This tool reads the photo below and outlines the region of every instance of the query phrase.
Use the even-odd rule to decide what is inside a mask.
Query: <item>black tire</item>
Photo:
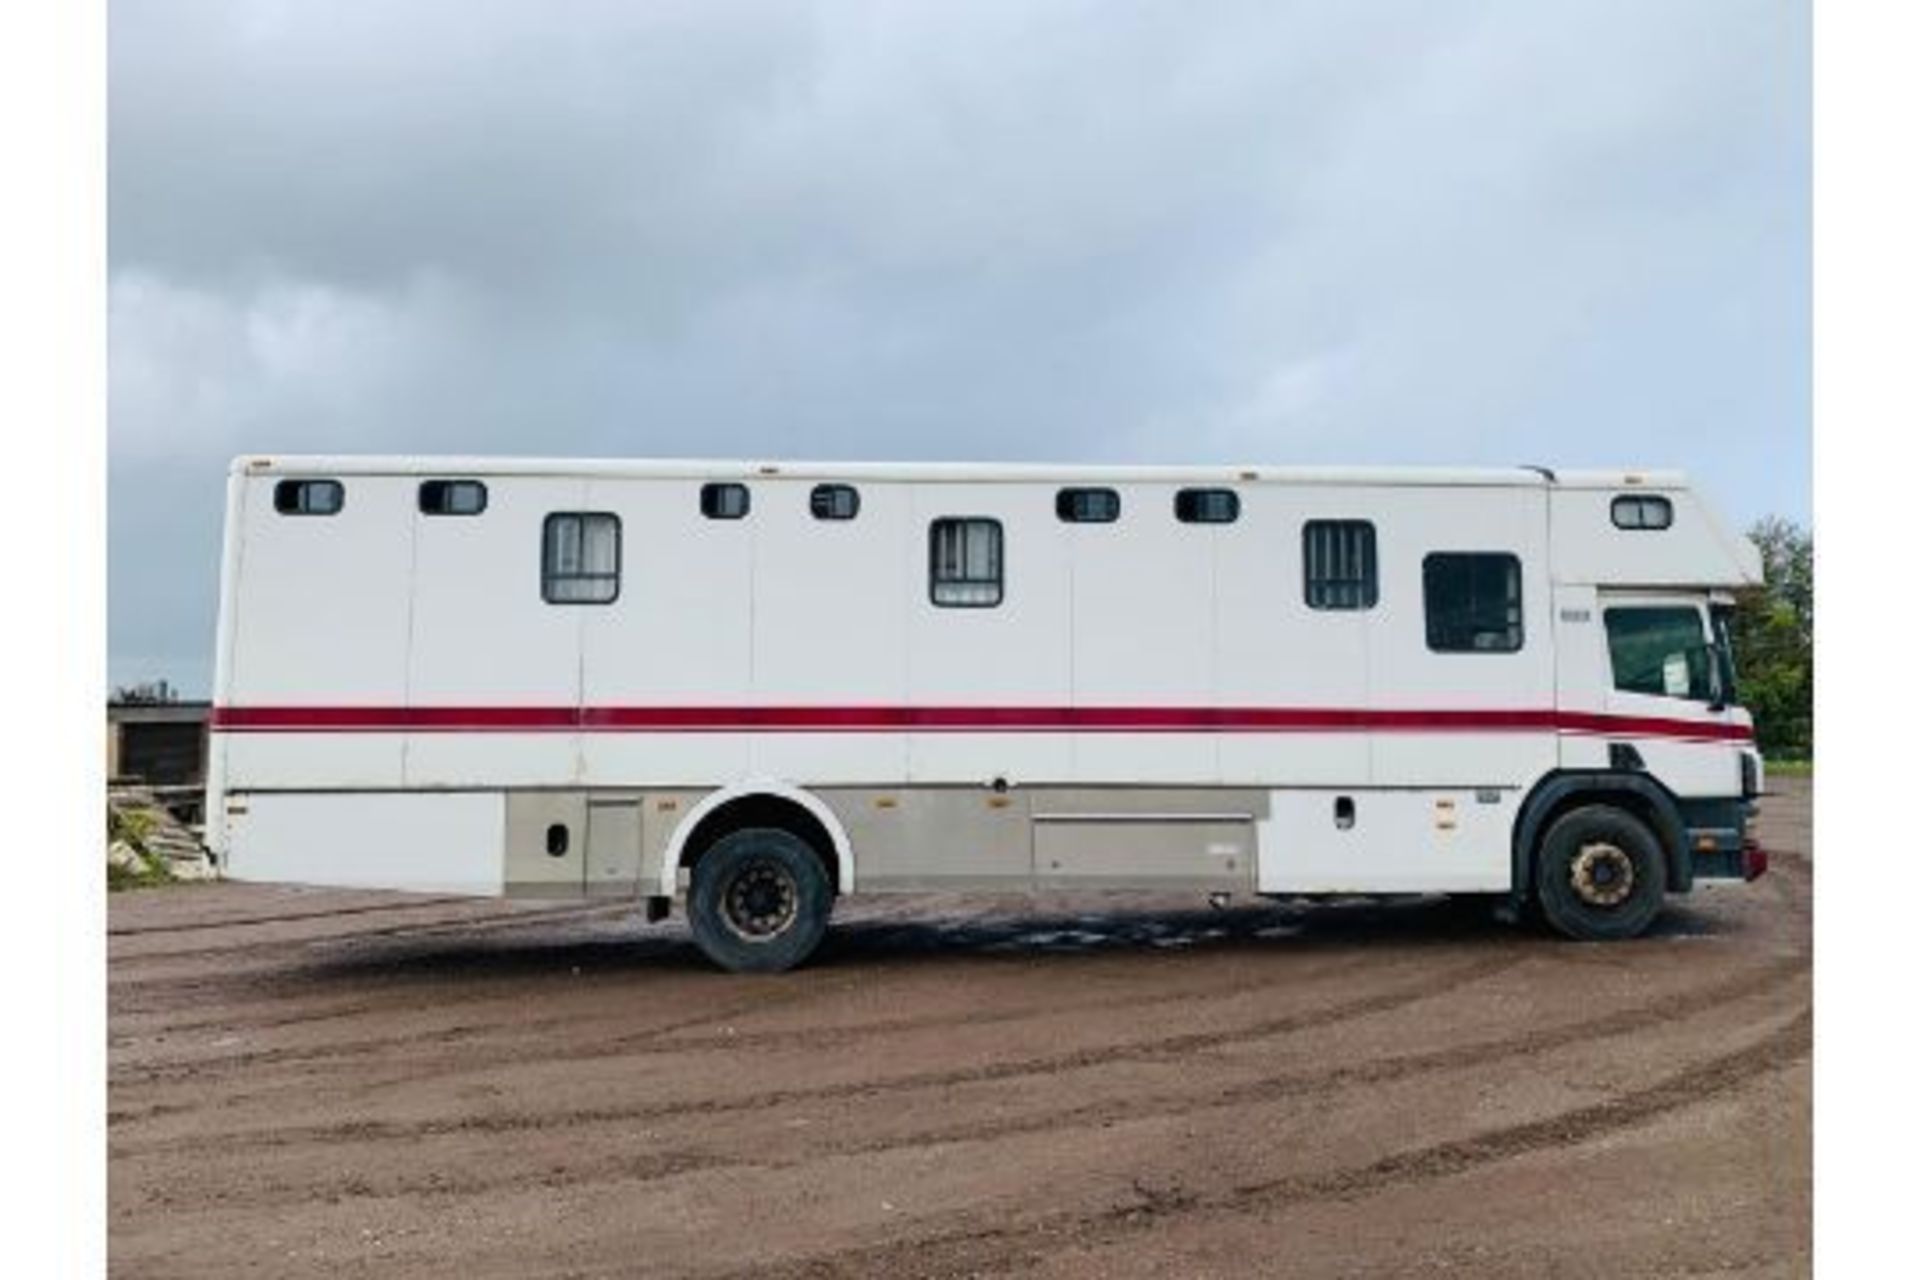
[[[1633,938],[1646,930],[1662,908],[1666,884],[1666,859],[1658,837],[1646,823],[1631,813],[1608,804],[1577,807],[1558,818],[1541,838],[1535,866],[1535,891],[1541,916],[1555,931],[1578,941],[1609,941]]]
[[[833,887],[819,858],[805,841],[788,831],[775,828],[750,828],[727,834],[701,856],[694,866],[688,906],[689,925],[697,945],[717,966],[732,972],[780,972],[802,963],[815,949],[825,933],[832,905]]]

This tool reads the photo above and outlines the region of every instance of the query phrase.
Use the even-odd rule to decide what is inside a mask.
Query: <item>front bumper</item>
[[[1682,801],[1686,840],[1694,879],[1733,879],[1751,881],[1768,871],[1768,855],[1748,830],[1753,807],[1746,799]]]

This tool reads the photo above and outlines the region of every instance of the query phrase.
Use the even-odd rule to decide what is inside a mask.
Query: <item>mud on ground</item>
[[[1497,925],[1447,902],[1210,910],[1184,897],[888,898],[847,903],[821,957],[800,973],[748,979],[710,971],[678,925],[646,926],[622,911],[226,885],[115,894],[110,910],[110,1258],[125,1276],[920,1275],[1805,1275],[1810,1255],[1810,784],[1785,778],[1762,810],[1774,870],[1756,885],[1715,884],[1673,904],[1648,939],[1580,946]]]

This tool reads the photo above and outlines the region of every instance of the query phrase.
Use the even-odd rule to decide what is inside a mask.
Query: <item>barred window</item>
[[[1180,489],[1175,496],[1175,513],[1178,520],[1185,523],[1231,523],[1238,520],[1240,509],[1239,495],[1231,489]]]
[[[1056,494],[1056,514],[1061,521],[1079,523],[1109,523],[1118,520],[1121,507],[1120,498],[1117,492],[1110,488],[1063,488]]]
[[[1669,499],[1656,495],[1622,495],[1615,498],[1611,505],[1611,519],[1616,527],[1625,530],[1664,530],[1671,526],[1673,518],[1672,504]]]
[[[738,483],[708,483],[701,488],[700,505],[703,515],[712,519],[742,519],[750,512],[750,493],[746,486]]]
[[[1360,610],[1372,608],[1378,600],[1378,572],[1374,524],[1368,521],[1319,520],[1307,522],[1302,529],[1305,593],[1307,606],[1322,610]]]
[[[1423,565],[1427,644],[1435,652],[1512,652],[1521,649],[1523,641],[1520,561],[1510,553],[1430,553]]]
[[[555,513],[548,515],[543,526],[542,597],[549,604],[606,604],[618,597],[621,565],[620,524],[618,517],[610,513]]]
[[[985,518],[938,518],[930,523],[930,594],[933,604],[944,607],[994,607],[1001,603],[1004,588],[1002,527],[997,520]]]
[[[286,515],[330,516],[338,513],[344,505],[344,487],[339,481],[325,479],[288,479],[277,482],[274,491],[274,504],[276,512]]]
[[[858,490],[851,486],[840,484],[823,484],[813,487],[810,498],[811,513],[815,518],[823,520],[851,520],[857,517],[860,506],[860,498]]]
[[[430,515],[461,516],[479,515],[486,509],[488,496],[485,484],[476,480],[435,479],[423,482],[419,487],[418,502],[420,512]]]

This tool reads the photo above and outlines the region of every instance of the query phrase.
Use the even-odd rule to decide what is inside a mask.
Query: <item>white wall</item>
[[[1381,567],[1380,601],[1366,623],[1372,706],[1377,710],[1432,710],[1543,711],[1555,706],[1555,671],[1547,549],[1546,506],[1543,490],[1485,491],[1438,486],[1400,490],[1355,490],[1353,503],[1374,510]],[[1522,573],[1523,644],[1518,652],[1433,652],[1427,645],[1423,563],[1431,552],[1507,552],[1519,557]],[[1552,733],[1502,731],[1478,733],[1380,732],[1371,740],[1375,782],[1415,786],[1472,786],[1531,780],[1557,763],[1557,739]]]
[[[410,515],[416,479],[360,476],[348,485],[343,508],[332,516],[287,516],[274,510],[273,486],[286,476],[251,477],[243,514],[229,664],[221,701],[238,706],[404,706],[407,696],[407,640],[412,611],[411,565],[414,532]],[[402,783],[403,734],[372,735],[306,734],[225,735],[230,785],[299,786],[323,778],[328,785],[393,786]]]
[[[596,509],[587,483],[565,478],[490,479],[487,510],[477,517],[419,515],[416,477],[392,495],[397,513],[414,531],[413,610],[408,651],[406,705],[411,708],[567,708],[579,703],[581,629],[591,606],[547,606],[541,599],[541,538],[548,513]],[[578,735],[559,731],[522,734],[422,731],[407,735],[406,781],[409,786],[445,786],[510,776],[523,785],[563,785],[579,779]],[[362,484],[349,480],[349,506]]]

